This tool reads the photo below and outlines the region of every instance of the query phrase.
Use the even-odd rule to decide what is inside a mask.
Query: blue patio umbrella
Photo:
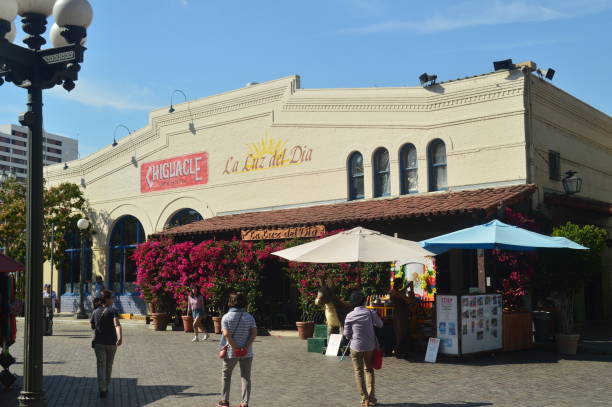
[[[493,249],[516,250],[534,250],[538,248],[565,248],[581,250],[589,249],[563,237],[551,237],[514,226],[506,224],[496,219],[483,225],[479,225],[429,239],[420,242],[423,247],[437,254],[453,249]]]

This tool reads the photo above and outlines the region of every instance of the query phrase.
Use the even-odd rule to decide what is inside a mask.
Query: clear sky
[[[48,131],[79,138],[82,156],[111,143],[115,126],[123,124],[134,130],[146,125],[150,109],[168,105],[172,90],[181,89],[192,99],[239,88],[252,81],[261,82],[298,73],[305,88],[392,86],[416,86],[421,72],[435,73],[441,81],[492,71],[493,60],[512,58],[515,62],[533,60],[543,68],[552,67],[557,71],[554,84],[612,116],[612,0],[324,0],[90,0],[96,15],[88,36],[86,59],[76,89],[69,94],[60,87],[45,93],[45,127]],[[18,114],[25,109],[25,91],[6,83],[0,90],[0,123],[16,123]],[[122,138],[127,132],[120,130],[117,135]]]

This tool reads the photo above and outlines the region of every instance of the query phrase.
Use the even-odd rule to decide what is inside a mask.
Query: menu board
[[[458,296],[452,296],[438,295],[436,298],[436,305],[437,337],[440,341],[439,349],[441,353],[452,355],[456,355],[459,354],[458,333],[458,316],[457,312],[458,308]]]
[[[461,328],[462,354],[466,354],[498,349],[502,348],[502,332],[503,308],[501,295],[496,294],[494,295],[467,295],[461,296]]]

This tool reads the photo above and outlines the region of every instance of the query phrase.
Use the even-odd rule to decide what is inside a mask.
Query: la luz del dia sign
[[[141,193],[145,193],[170,189],[207,184],[208,180],[208,152],[202,152],[151,162],[145,163],[141,165]]]
[[[230,156],[226,161],[222,175],[229,175],[290,166],[299,165],[312,161],[313,149],[307,145],[291,145],[288,140],[272,138],[266,135],[258,142],[252,143],[247,145],[247,151],[245,155]]]

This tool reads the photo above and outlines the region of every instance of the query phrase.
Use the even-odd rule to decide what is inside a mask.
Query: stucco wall
[[[352,151],[359,151],[364,155],[366,199],[373,195],[371,159],[375,148],[386,147],[390,152],[392,196],[400,194],[399,150],[404,143],[413,143],[417,149],[419,164],[419,192],[427,193],[427,144],[438,137],[446,143],[449,189],[455,189],[494,185],[524,183],[526,178],[523,93],[523,75],[516,71],[489,74],[441,84],[431,88],[299,89],[299,77],[285,78],[175,106],[176,112],[169,114],[166,108],[152,112],[148,126],[119,141],[119,146],[106,148],[90,156],[68,164],[67,171],[61,166],[46,167],[46,176],[50,184],[69,181],[81,184],[93,210],[92,219],[97,233],[94,238],[94,273],[107,270],[106,256],[109,233],[117,219],[124,215],[132,215],[139,219],[147,235],[161,229],[172,215],[182,208],[193,208],[206,217],[248,210],[341,201],[347,200],[347,158]],[[141,194],[140,189],[140,168],[145,163],[203,151],[209,154],[209,178],[208,184]],[[297,145],[304,153],[304,161],[279,167],[242,172],[249,149],[261,146],[261,142],[285,146],[289,151]],[[235,161],[239,172],[231,174]]]

